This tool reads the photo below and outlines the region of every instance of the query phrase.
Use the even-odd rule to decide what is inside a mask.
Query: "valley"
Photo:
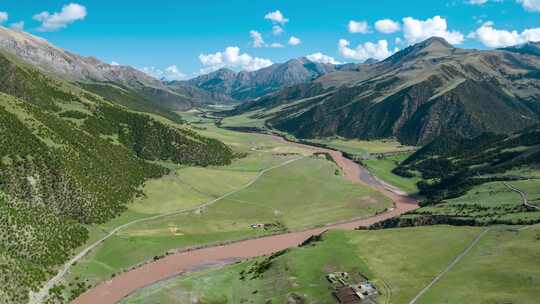
[[[249,151],[247,156],[223,168],[179,168],[174,176],[168,176],[148,185],[151,192],[155,186],[161,189],[163,183],[176,185],[173,200],[177,202],[158,201],[149,194],[148,201],[135,202],[125,215],[128,219],[151,201],[153,208],[164,206],[176,206],[175,210],[191,206],[186,212],[140,223],[124,229],[108,239],[86,257],[77,262],[69,272],[67,284],[76,283],[78,278],[86,278],[86,284],[94,285],[133,266],[163,255],[170,250],[176,251],[182,248],[198,247],[273,234],[302,230],[315,226],[324,226],[329,223],[353,221],[348,227],[355,227],[363,223],[354,218],[366,218],[392,207],[388,199],[377,192],[345,181],[336,165],[320,156],[313,158],[313,148],[296,144],[291,144],[270,136],[229,131],[217,128],[211,123],[197,125],[206,127],[205,136],[215,135],[240,151]],[[275,167],[246,188],[241,188],[262,169]],[[230,190],[231,196],[215,201],[222,193],[215,193],[212,189]],[[239,175],[251,177],[230,187],[231,178]],[[403,210],[399,207],[385,217],[413,208],[412,204]],[[359,174],[345,174],[349,179],[358,181]],[[249,226],[260,223],[265,224],[265,228],[254,229]],[[200,178],[205,178],[205,186],[198,186]],[[305,238],[315,232],[308,231],[301,233]],[[212,199],[213,204],[199,207]],[[309,202],[309,210],[304,207],[303,202]],[[191,198],[194,189],[199,197]],[[273,189],[281,189],[277,194]]]
[[[154,303],[311,304],[321,303],[360,304],[537,303],[540,287],[540,159],[540,27],[510,32],[494,28],[493,14],[471,17],[480,26],[465,35],[439,15],[421,21],[408,16],[396,19],[334,21],[349,32],[337,39],[336,59],[319,51],[307,53],[316,37],[296,34],[299,16],[274,10],[257,17],[259,7],[245,7],[250,12],[234,19],[234,31],[230,20],[201,18],[195,12],[198,4],[169,2],[168,15],[152,15],[154,4],[131,3],[146,8],[140,16],[162,19],[137,32],[131,10],[108,23],[94,15],[83,20],[99,6],[68,3],[57,12],[45,10],[32,16],[32,23],[17,22],[0,6],[0,304],[150,304]],[[505,5],[526,8],[527,18],[515,18],[530,25],[535,9],[520,1],[469,1],[451,6],[467,5],[479,11]],[[102,26],[100,34],[75,28],[82,20]],[[263,19],[268,31],[241,26],[252,18]],[[214,34],[194,34],[201,19],[212,25]],[[314,17],[321,40],[331,26]],[[181,66],[174,64],[181,54],[197,52],[193,63],[183,57]],[[217,4],[203,8],[205,13],[220,6],[219,16],[233,13]],[[377,37],[378,41],[352,45],[349,40]],[[330,10],[324,13],[325,22],[331,20]],[[217,41],[225,47],[210,50]],[[235,41],[248,34],[251,41]],[[129,23],[124,33],[114,31]],[[105,43],[104,32],[114,38]],[[320,7],[302,8],[307,13]],[[141,36],[148,39],[134,45]]]
[[[118,275],[82,296],[76,303],[90,303],[94,302],[113,303],[132,293],[123,303],[159,303],[173,301],[182,302],[186,299],[195,297],[205,302],[224,301],[236,302],[246,298],[255,303],[271,300],[279,302],[292,295],[305,299],[331,299],[324,275],[331,269],[345,270],[352,273],[358,270],[382,289],[381,303],[407,303],[481,233],[485,228],[441,226],[346,232],[333,231],[324,233],[321,241],[317,241],[312,245],[295,247],[311,235],[323,232],[330,228],[352,228],[376,223],[387,216],[381,215],[366,223],[362,220],[340,225],[293,233],[290,238],[256,236],[253,240],[220,246],[218,252],[211,247],[175,253],[158,260]],[[480,284],[475,278],[470,289],[465,288],[447,297],[462,300],[472,297],[479,290],[492,295],[494,300],[503,299],[512,300],[519,283],[500,293],[508,276],[526,270],[528,261],[534,260],[534,255],[527,254],[519,259],[510,257],[514,247],[535,248],[534,237],[538,229],[534,226],[521,232],[503,226],[490,230],[457,265],[453,267],[426,293],[421,295],[416,303],[444,303],[434,299],[444,299],[446,281],[463,281],[471,272],[480,277],[488,275],[490,269],[466,265],[484,251],[496,252],[492,258],[482,258],[483,265],[490,265],[492,259],[513,267],[512,271],[499,276],[488,284]],[[207,116],[190,112],[194,115],[189,120],[209,136],[214,133],[215,138],[228,139],[243,151],[255,151],[245,145],[246,141],[253,144],[252,137],[277,146],[273,151],[298,150],[309,154],[309,150],[316,149],[285,141],[277,137],[248,133],[242,133],[216,128]],[[391,172],[410,152],[403,156],[364,160],[387,182],[399,177]],[[241,273],[268,259],[268,254],[293,247],[272,261],[261,277],[243,280]],[[503,183],[486,184],[491,199],[515,203],[517,207],[522,201],[518,193],[499,190],[500,194],[493,187],[504,187]],[[536,292],[532,284],[525,283],[521,300],[525,303],[532,303]],[[491,203],[474,195],[482,195],[482,190],[455,200]],[[530,190],[535,180],[520,182],[521,187]],[[145,224],[131,233],[143,230],[145,236],[152,235]],[[316,264],[308,265],[299,261],[311,260],[310,255],[316,256]],[[437,252],[431,250],[428,258],[427,253],[409,246],[417,248],[438,248]],[[337,260],[333,258],[338,251],[340,255],[350,253],[350,257]],[[73,271],[80,277],[89,277],[89,273]],[[494,239],[505,239],[505,245],[493,243]],[[245,258],[263,255],[267,256],[243,262]],[[411,271],[421,271],[415,275],[416,281],[411,281]],[[220,227],[222,232],[224,227],[214,221],[204,220]],[[161,269],[159,274],[149,275],[154,269]],[[112,256],[121,256],[121,252],[110,251]],[[130,247],[129,243],[123,243],[121,251]],[[387,185],[381,184],[378,190],[387,189]],[[171,223],[171,219],[163,222],[161,227]],[[129,237],[129,230],[119,236]],[[291,174],[291,167],[287,166],[286,174]],[[135,243],[139,251],[145,246]],[[534,280],[537,275],[533,272],[529,278]],[[430,207],[424,207],[416,211],[408,209],[415,213]],[[162,232],[167,228],[153,228]],[[274,244],[271,238],[280,238]],[[399,261],[407,265],[394,265]],[[249,246],[260,240],[259,245]],[[146,287],[155,280],[159,282]],[[235,218],[239,218],[240,213],[236,212]],[[258,152],[266,150],[260,146]],[[417,246],[419,242],[426,242],[421,246]],[[97,260],[89,263],[101,264]],[[355,173],[349,176],[363,176]],[[153,243],[150,247],[160,247]],[[184,225],[190,222],[183,219]],[[534,199],[534,190],[530,196]],[[441,241],[445,244],[435,244]]]

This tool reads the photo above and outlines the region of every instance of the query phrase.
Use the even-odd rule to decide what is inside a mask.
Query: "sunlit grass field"
[[[285,303],[292,293],[301,296],[306,303],[316,302],[333,303],[330,286],[324,276],[330,272],[345,271],[354,276],[361,273],[372,281],[383,294],[379,297],[379,303],[407,303],[444,268],[480,233],[481,228],[441,226],[422,227],[373,231],[331,231],[324,235],[323,240],[307,246],[292,249],[283,255],[273,259],[270,267],[258,279],[245,274],[246,279],[241,280],[241,271],[247,272],[257,262],[264,261],[265,257],[215,270],[209,270],[165,281],[139,291],[123,302],[132,304],[169,303],[190,303],[194,299],[206,303]]]
[[[102,280],[120,270],[162,254],[171,249],[194,246],[245,238],[288,230],[296,230],[361,217],[367,217],[391,206],[389,201],[376,192],[349,182],[340,175],[336,175],[335,165],[321,157],[307,157],[286,166],[269,171],[251,186],[216,203],[209,207],[177,215],[140,223],[127,228],[105,242],[96,250],[72,269],[72,275]],[[168,210],[177,205],[173,200],[164,205],[158,204],[153,208],[137,203],[134,208],[154,212]],[[270,224],[279,223],[280,230],[253,230],[249,225],[258,223]],[[209,193],[208,200],[214,199],[217,194],[212,186],[199,193]],[[197,205],[192,202],[188,206]]]
[[[301,296],[307,303],[318,301],[332,303],[329,285],[324,276],[329,272],[346,271],[353,275],[358,272],[368,277],[380,291],[379,303],[407,304],[486,228],[480,227],[426,226],[421,227],[379,230],[375,231],[332,231],[323,236],[323,241],[305,247],[295,248],[272,260],[271,266],[260,277],[251,279],[250,275],[244,275],[247,279],[242,280],[242,271],[248,271],[266,258],[259,258],[218,269],[212,269],[164,281],[138,291],[123,302],[131,304],[190,303],[194,300],[209,303],[282,303],[295,294]],[[540,292],[540,269],[534,266],[540,257],[540,225],[519,232],[504,226],[492,228],[474,248],[417,301],[423,304],[470,303],[537,303],[537,297]]]
[[[418,192],[418,189],[416,185],[419,180],[420,182],[420,177],[406,178],[397,175],[392,172],[393,169],[397,167],[399,163],[407,158],[410,154],[404,154],[400,155],[394,156],[389,156],[382,158],[374,158],[361,161],[367,168],[370,172],[382,180],[405,191],[410,194],[414,194]]]
[[[106,241],[72,268],[68,276],[68,282],[77,277],[86,278],[89,284],[95,284],[122,270],[165,253],[169,250],[242,239],[290,230],[302,229],[340,221],[369,216],[391,206],[390,201],[376,192],[352,183],[341,176],[336,165],[323,157],[311,156],[312,151],[300,148],[259,135],[242,133],[219,129],[211,123],[204,123],[206,135],[222,140],[239,152],[245,152],[246,156],[236,160],[230,165],[222,167],[177,167],[167,176],[147,182],[143,190],[145,195],[131,204],[123,215],[104,225],[90,227],[95,240],[109,230],[135,219],[182,210],[191,210],[184,213],[144,222],[128,227]],[[225,198],[206,208],[198,209],[198,206],[241,188],[253,180],[261,170],[281,164],[292,159],[299,159],[294,162],[267,172],[249,187]],[[264,230],[254,230],[249,226],[255,223],[279,223],[276,229]]]

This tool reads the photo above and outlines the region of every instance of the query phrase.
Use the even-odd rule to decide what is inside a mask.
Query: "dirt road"
[[[265,169],[259,172],[250,182],[243,186],[205,203],[192,208],[177,210],[144,218],[134,220],[119,226],[113,229],[103,237],[88,246],[63,265],[56,275],[47,281],[38,292],[32,293],[30,296],[29,304],[40,304],[44,302],[48,295],[51,288],[58,284],[63,280],[65,275],[73,265],[82,259],[90,252],[99,246],[104,242],[122,230],[133,225],[162,218],[189,212],[192,212],[198,209],[206,208],[231,195],[244,190],[252,185],[267,172],[287,165],[303,158],[302,156]]]
[[[136,290],[162,280],[175,276],[200,265],[226,260],[243,259],[265,255],[301,244],[305,240],[313,235],[319,234],[329,229],[352,229],[362,226],[368,226],[375,223],[401,214],[414,209],[418,208],[417,201],[399,190],[379,180],[373,176],[364,168],[343,156],[341,152],[323,148],[309,146],[297,143],[289,143],[316,151],[328,153],[342,170],[346,178],[352,181],[375,189],[394,201],[395,205],[393,209],[386,212],[369,218],[302,231],[241,241],[221,246],[211,247],[173,254],[157,261],[146,264],[140,267],[121,274],[87,291],[73,302],[77,304],[115,304]],[[260,135],[264,136],[270,136],[279,141],[285,141],[282,137],[270,135]]]

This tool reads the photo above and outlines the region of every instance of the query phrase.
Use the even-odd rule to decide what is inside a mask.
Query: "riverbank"
[[[364,219],[304,231],[271,236],[237,242],[225,245],[205,248],[173,254],[154,262],[146,264],[138,268],[123,273],[89,290],[76,299],[73,303],[115,303],[138,289],[179,274],[198,265],[219,261],[234,259],[245,259],[268,254],[301,244],[305,240],[313,235],[319,234],[329,229],[355,229],[359,227],[366,227],[378,222],[404,213],[417,208],[417,201],[413,198],[394,188],[377,180],[366,170],[353,161],[343,156],[341,152],[325,148],[308,146],[304,144],[289,142],[290,144],[299,146],[320,152],[327,153],[341,169],[344,176],[352,182],[373,188],[394,201],[395,207],[384,213]],[[287,139],[274,135],[263,134],[259,136],[269,136],[278,141],[283,141]]]

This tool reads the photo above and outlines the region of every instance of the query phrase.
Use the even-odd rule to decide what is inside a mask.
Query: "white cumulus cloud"
[[[419,42],[434,36],[443,38],[452,44],[461,44],[464,40],[464,35],[457,31],[449,31],[446,19],[439,16],[434,16],[433,18],[429,18],[425,20],[418,20],[411,17],[403,18],[403,27],[404,37],[407,43],[411,44]]]
[[[375,29],[379,32],[387,34],[390,34],[396,32],[400,30],[400,24],[390,19],[381,19],[383,20],[378,20],[375,24]]]
[[[10,24],[10,28],[17,31],[22,31],[24,30],[25,22],[23,21],[18,21],[20,22],[15,22]]]
[[[276,10],[276,11],[268,13],[264,16],[264,18],[271,21],[275,23],[284,24],[285,24],[290,21],[288,20],[290,19],[285,18],[283,14],[278,10]]]
[[[199,73],[203,74],[227,67],[228,68],[239,69],[249,71],[254,71],[269,66],[273,64],[271,60],[252,56],[246,53],[240,53],[240,48],[236,46],[228,46],[223,52],[219,52],[208,54],[203,54],[199,55],[199,59],[203,66]]]
[[[282,27],[278,25],[274,25],[272,28],[272,34],[275,35],[279,35],[284,32],[284,31]]]
[[[151,76],[158,79],[164,79],[169,81],[178,80],[183,80],[187,79],[187,75],[186,75],[180,71],[176,65],[172,65],[162,70],[155,67],[145,67],[140,70]],[[112,62],[111,65],[118,65],[118,63]]]
[[[521,4],[526,10],[536,12],[540,12],[540,0],[517,0],[517,2]]]
[[[288,44],[294,46],[301,44],[301,40],[298,38],[294,36],[291,36],[288,41]]]
[[[506,47],[521,44],[529,41],[536,42],[540,41],[540,28],[536,28],[526,29],[521,32],[504,30],[494,28],[493,23],[489,22],[484,24],[479,28],[475,31],[469,34],[468,37],[479,40],[483,44],[488,47],[495,48]]]
[[[272,48],[283,48],[284,46],[283,44],[276,42],[268,44],[265,42],[260,32],[253,30],[250,31],[250,36],[252,40],[251,45],[255,48],[261,48],[265,47]]]
[[[78,20],[82,20],[87,16],[87,11],[85,7],[81,5],[75,3],[71,3],[64,6],[60,12],[50,13],[46,11],[40,13],[33,16],[33,19],[42,23],[38,30],[45,32],[56,31],[66,27],[70,24]]]
[[[385,40],[380,40],[376,43],[368,42],[359,45],[355,48],[350,48],[350,42],[344,39],[340,39],[338,43],[338,51],[343,57],[360,61],[365,61],[370,58],[379,60],[383,60],[393,54],[397,50],[391,51],[388,48],[388,42]]]
[[[306,56],[307,59],[313,62],[316,62],[326,64],[331,64],[338,65],[336,64],[341,64],[343,63],[336,60],[336,59],[330,56],[324,54],[320,52],[318,52]]]
[[[117,63],[119,62],[113,61],[109,64],[112,66],[118,66],[121,64]]]
[[[369,26],[367,22],[368,21],[358,21],[350,20],[348,24],[348,29],[350,33],[360,33],[364,34],[369,32]]]
[[[5,22],[9,19],[9,14],[6,12],[4,12],[0,11],[0,24],[4,23]]]
[[[283,44],[275,42],[276,43],[272,43],[268,46],[271,48],[283,48],[284,46]]]
[[[260,32],[253,30],[250,31],[250,36],[252,40],[252,46],[256,48],[260,48],[265,46],[265,42]]]

